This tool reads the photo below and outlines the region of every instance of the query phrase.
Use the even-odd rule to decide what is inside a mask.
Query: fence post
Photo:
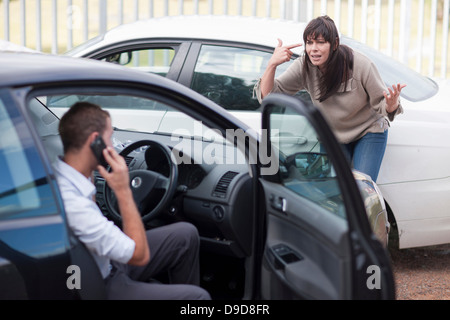
[[[430,36],[431,42],[430,47],[435,49],[433,50],[432,50],[429,62],[429,77],[434,77],[434,66],[435,60],[436,40],[436,32],[437,26],[436,28],[437,18],[437,0],[432,0],[431,9],[431,27]]]
[[[394,0],[389,0],[388,7],[388,30],[387,34],[388,40],[388,46],[387,51],[388,55],[392,56],[393,50],[393,43],[394,23],[394,13],[395,5]]]
[[[9,5],[9,0],[3,0],[4,19],[4,39],[5,41],[9,41],[9,18],[10,14]]]
[[[399,37],[400,41],[399,48],[399,60],[407,65],[408,61],[409,35],[406,30],[410,30],[411,26],[410,18],[411,14],[411,0],[401,0],[400,19],[400,32]]]
[[[446,78],[447,74],[447,64],[448,46],[449,24],[450,4],[449,0],[444,2],[443,15],[443,27],[442,42],[443,42],[442,46],[441,75],[442,78]]]
[[[107,5],[106,0],[100,0],[99,5],[99,34],[102,34],[106,32],[107,28]]]
[[[361,7],[361,42],[365,44],[367,43],[367,27],[368,7],[368,0],[362,0]]]
[[[347,13],[348,17],[347,24],[347,34],[349,37],[353,37],[354,27],[354,19],[352,18],[350,18],[354,16],[354,6],[355,8],[354,0],[349,0],[348,3]]]
[[[307,21],[307,1],[305,0],[286,0],[285,6],[284,11],[285,9],[285,14],[281,17],[283,18],[296,21],[305,22]]]
[[[26,9],[25,0],[21,0],[20,3],[20,18],[21,40],[21,44],[22,46],[26,46]]]
[[[417,50],[416,67],[416,71],[420,73],[422,68],[422,49],[423,41],[424,21],[424,15],[422,14],[423,15],[419,15],[419,20],[417,24],[418,28],[417,37],[417,46],[416,44]],[[420,0],[419,3],[419,11],[417,12],[424,12],[424,0]]]
[[[58,52],[58,35],[57,37],[58,32],[57,25],[58,27],[57,11],[57,0],[53,0],[52,3],[52,44],[51,53],[53,54],[57,54]]]
[[[334,3],[334,20],[336,25],[338,29],[339,30],[341,26],[341,0],[335,0]]]
[[[271,9],[272,7],[271,0],[266,0],[266,16],[267,18],[271,17]],[[256,6],[255,7],[256,9]]]
[[[41,0],[36,0],[36,50],[38,51],[42,51],[42,30],[41,11]]]
[[[67,21],[66,25],[67,29],[67,50],[69,50],[72,48],[73,42],[73,25],[74,21],[73,20],[74,8],[72,4],[72,0],[67,0],[67,6],[66,13]]]

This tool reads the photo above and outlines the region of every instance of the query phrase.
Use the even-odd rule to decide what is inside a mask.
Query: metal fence
[[[420,73],[431,77],[450,78],[449,61],[449,0],[88,0],[0,0],[0,38],[37,50],[57,54],[61,53],[103,32],[121,24],[147,18],[177,15],[235,15],[267,17],[300,21],[307,21],[319,15],[326,14],[333,18],[341,32],[373,47],[397,59],[413,68]]]

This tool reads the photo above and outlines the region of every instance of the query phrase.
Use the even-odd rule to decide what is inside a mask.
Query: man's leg
[[[181,222],[146,231],[150,250],[150,261],[147,266],[139,267],[127,265],[114,264],[115,268],[107,281],[108,298],[112,299],[165,299],[169,300],[182,299],[210,299],[209,293],[198,286],[200,282],[199,265],[199,242],[198,231],[192,224]],[[167,271],[169,276],[170,284],[163,284],[152,282],[148,283],[149,280],[163,271]]]
[[[127,273],[128,269],[128,265],[119,265],[115,264],[116,266],[111,275],[105,280],[106,284],[107,298],[111,300],[209,300],[211,298],[208,292],[202,288],[198,286],[186,284],[170,284],[150,283],[138,281],[131,279]]]
[[[150,251],[150,261],[148,265],[143,267],[130,267],[130,275],[133,280],[146,281],[163,271],[168,271],[170,284],[189,284],[200,285],[199,248],[200,242],[197,229],[191,224],[183,222],[179,222],[147,231],[147,235]]]

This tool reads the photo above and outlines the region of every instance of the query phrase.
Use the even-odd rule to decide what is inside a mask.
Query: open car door
[[[395,289],[392,271],[386,249],[377,239],[373,232],[367,217],[364,204],[350,167],[335,137],[317,108],[294,97],[277,94],[272,94],[263,100],[262,133],[266,133],[270,141],[269,145],[278,156],[279,162],[276,170],[267,170],[264,174],[262,167],[260,181],[264,194],[266,213],[266,238],[261,275],[261,295],[263,299],[395,299]]]

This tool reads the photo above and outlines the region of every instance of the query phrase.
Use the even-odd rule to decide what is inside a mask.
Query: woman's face
[[[330,42],[325,41],[322,36],[318,36],[316,39],[310,38],[307,39],[305,49],[308,56],[313,65],[319,67],[319,69],[324,70],[326,65],[326,63],[330,54],[330,50],[331,46]]]

